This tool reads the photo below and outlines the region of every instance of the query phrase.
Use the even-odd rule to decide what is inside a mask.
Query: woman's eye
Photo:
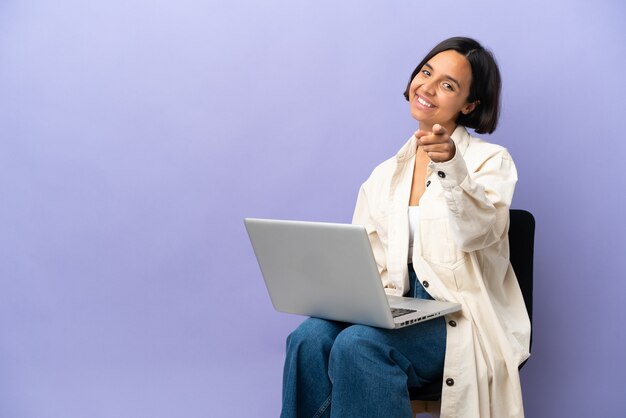
[[[447,90],[452,91],[454,90],[452,85],[449,83],[443,83],[443,87]]]
[[[423,74],[427,76],[430,76],[431,75],[430,71],[429,71],[425,69],[423,69],[422,71],[422,75]]]

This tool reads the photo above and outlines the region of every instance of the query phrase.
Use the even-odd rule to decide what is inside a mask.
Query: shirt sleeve
[[[498,151],[491,153],[474,172],[470,173],[463,157],[457,152],[451,160],[443,163],[430,162],[430,167],[434,170],[441,184],[448,209],[451,231],[455,241],[461,250],[467,252],[479,250],[490,246],[502,239],[508,224],[509,211],[517,178],[517,171],[511,156],[504,148],[498,148]]]

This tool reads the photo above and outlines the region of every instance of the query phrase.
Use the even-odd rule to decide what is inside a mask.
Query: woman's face
[[[478,103],[468,103],[467,101],[472,80],[471,66],[464,56],[453,50],[448,50],[440,53],[431,58],[420,70],[411,83],[409,91],[409,101],[412,116],[420,122],[420,129],[431,131],[433,125],[437,123],[445,127],[450,134],[455,130],[457,117],[460,111],[468,115]]]

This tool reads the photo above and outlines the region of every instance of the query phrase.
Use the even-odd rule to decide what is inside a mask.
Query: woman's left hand
[[[422,148],[433,162],[446,162],[450,160],[454,157],[456,150],[455,145],[449,134],[445,128],[438,124],[434,124],[431,132],[419,130],[414,134],[417,140],[418,146]]]

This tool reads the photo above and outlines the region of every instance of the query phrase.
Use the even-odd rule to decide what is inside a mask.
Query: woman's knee
[[[379,328],[369,326],[365,325],[353,325],[343,330],[343,331],[336,337],[346,344],[350,344],[356,341],[364,340],[368,340],[381,341],[386,339],[386,330]]]
[[[308,318],[287,337],[287,350],[290,351],[295,349],[299,349],[303,347],[309,347],[313,349],[325,349],[329,351],[332,346],[337,335],[341,330],[337,323],[317,318]]]
[[[366,356],[372,356],[375,351],[381,352],[384,351],[384,331],[379,329],[363,325],[352,325],[339,333],[334,342],[331,353],[331,357],[338,359],[347,357]]]

